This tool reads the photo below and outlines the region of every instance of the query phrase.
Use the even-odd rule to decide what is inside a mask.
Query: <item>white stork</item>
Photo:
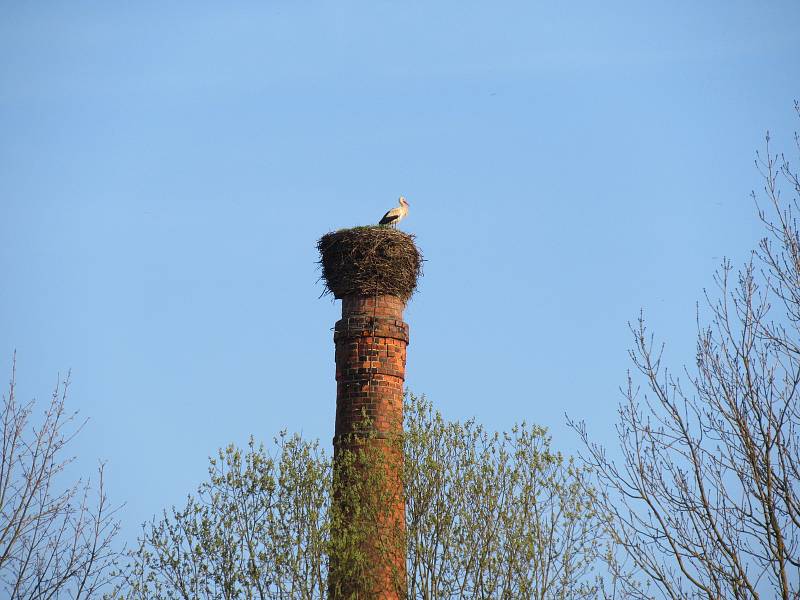
[[[399,199],[399,206],[392,209],[385,213],[385,214],[379,222],[379,225],[391,225],[395,228],[399,221],[407,216],[409,209],[409,204],[402,195]]]

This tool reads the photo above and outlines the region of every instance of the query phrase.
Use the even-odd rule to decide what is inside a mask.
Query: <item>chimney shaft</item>
[[[346,582],[339,581],[341,597],[372,598],[398,600],[405,597],[406,582],[404,537],[405,533],[405,507],[402,485],[403,458],[402,447],[404,386],[407,344],[409,340],[409,326],[402,320],[405,303],[399,297],[390,295],[360,296],[352,295],[342,298],[342,319],[336,323],[334,335],[337,389],[336,418],[334,443],[335,460],[339,460],[343,451],[356,452],[363,450],[373,453],[371,467],[380,469],[380,475],[371,479],[365,491],[370,497],[363,500],[370,518],[377,521],[368,525],[368,539],[361,547],[369,562],[368,570]],[[362,468],[359,473],[368,478],[369,468]]]
[[[337,400],[335,436],[337,440],[359,430],[365,415],[371,420],[376,437],[395,436],[402,434],[402,411],[405,373],[406,349],[409,339],[409,327],[402,321],[404,304],[400,298],[388,295],[378,295],[373,297],[349,296],[342,299],[342,319],[335,324]]]

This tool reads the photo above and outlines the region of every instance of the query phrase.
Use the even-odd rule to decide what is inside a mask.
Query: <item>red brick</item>
[[[377,437],[372,441],[385,452],[387,468],[391,470],[386,480],[392,490],[398,490],[396,506],[389,507],[390,522],[380,522],[377,526],[394,528],[393,533],[402,535],[405,529],[405,509],[402,491],[402,453],[388,445],[384,438],[402,435],[402,416],[406,355],[406,349],[409,339],[409,326],[402,320],[405,303],[395,296],[379,295],[370,297],[350,296],[342,299],[342,318],[335,325],[334,332],[337,391],[337,399],[334,442],[336,448],[341,448],[348,435],[361,429],[364,411],[371,420]],[[405,572],[405,556],[396,556],[389,565],[376,561],[374,580],[389,581],[395,571]],[[379,594],[381,599],[398,600],[406,595],[394,590]]]

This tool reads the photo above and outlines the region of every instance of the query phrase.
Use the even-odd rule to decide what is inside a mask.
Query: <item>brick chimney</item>
[[[331,599],[348,598],[398,600],[406,597],[405,500],[403,492],[403,409],[406,351],[409,340],[409,327],[403,320],[403,310],[416,285],[421,263],[421,257],[410,235],[384,226],[339,231],[323,236],[319,243],[324,280],[329,291],[342,300],[342,317],[335,325],[334,334],[337,391],[333,465],[339,474],[339,487],[333,500],[341,521],[334,524],[333,536],[339,536],[339,554],[331,557],[329,583]],[[358,565],[349,557],[353,554],[363,557]],[[347,548],[349,539],[357,548]]]

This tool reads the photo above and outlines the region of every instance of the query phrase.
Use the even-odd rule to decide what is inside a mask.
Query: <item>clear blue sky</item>
[[[269,438],[283,428],[331,442],[335,400],[332,331],[340,306],[320,297],[314,241],[330,229],[374,222],[404,193],[412,204],[403,228],[414,233],[428,261],[421,287],[405,313],[412,331],[407,383],[453,419],[474,416],[493,429],[524,419],[550,427],[556,447],[572,451],[577,439],[564,425],[564,413],[587,419],[598,439],[610,442],[630,344],[626,324],[642,307],[678,362],[692,362],[695,304],[723,255],[741,261],[760,235],[748,193],[761,185],[752,161],[767,128],[784,149],[798,123],[791,104],[800,94],[800,5],[796,2],[354,2],[339,0],[253,3],[137,2],[2,3],[0,9],[0,364],[5,374],[17,348],[20,395],[46,399],[59,371],[73,370],[72,406],[92,420],[73,448],[86,471],[105,458],[111,499],[128,503],[122,515],[128,537],[150,515],[184,498],[205,476],[207,456],[226,443]]]

